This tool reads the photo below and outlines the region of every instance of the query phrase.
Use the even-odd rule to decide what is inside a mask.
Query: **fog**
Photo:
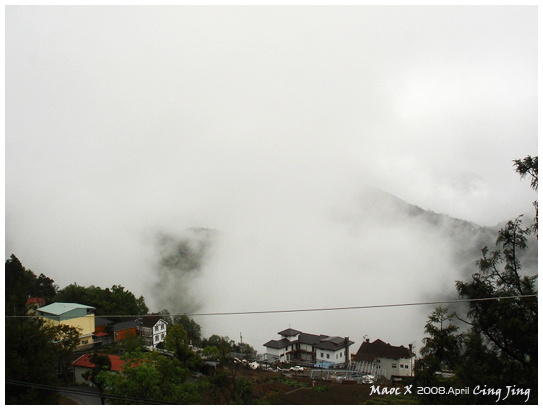
[[[372,186],[418,207],[483,226],[494,226],[523,213],[530,217],[536,194],[514,172],[511,160],[537,154],[537,6],[404,7],[347,6],[211,7],[184,6],[138,7],[7,6],[6,11],[6,124],[5,257],[15,254],[27,268],[53,278],[61,288],[71,283],[108,287],[118,283],[146,299],[149,309],[191,314],[331,308],[422,302],[455,299],[454,280],[465,278],[471,261],[458,262],[458,248],[468,249],[473,239],[450,236],[447,224],[436,227],[403,214],[393,202],[380,202]],[[288,326],[309,333],[349,336],[357,349],[365,335],[396,345],[420,344],[426,318],[432,308],[411,306],[312,312],[192,316],[203,328],[203,335],[220,334],[249,343],[262,352],[262,345]],[[195,264],[185,265],[180,253],[198,254]]]

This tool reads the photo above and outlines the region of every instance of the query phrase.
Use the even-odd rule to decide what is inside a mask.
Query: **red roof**
[[[96,366],[90,362],[91,354],[85,354],[78,359],[72,363],[74,367],[75,366],[90,368],[94,368]],[[111,362],[111,370],[116,371],[121,371],[124,364],[124,360],[119,356],[111,355],[107,355]]]
[[[43,306],[46,304],[44,298],[32,297],[33,298],[29,298],[26,303],[27,305],[32,304],[38,304],[42,306]]]

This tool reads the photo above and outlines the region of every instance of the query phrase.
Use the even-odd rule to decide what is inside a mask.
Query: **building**
[[[146,316],[138,320],[141,324],[141,334],[145,339],[146,345],[156,347],[158,343],[162,342],[165,338],[167,333],[167,322],[163,320],[161,316],[155,315],[149,315],[151,316]]]
[[[281,362],[290,362],[294,361],[314,363],[325,363],[330,364],[349,363],[350,357],[349,348],[354,342],[350,341],[348,337],[343,337],[323,335],[317,335],[301,332],[297,330],[289,328],[278,333],[282,338],[278,340],[271,340],[264,344],[267,350],[266,354],[277,356]]]
[[[73,303],[59,303],[57,302],[37,309],[38,315],[43,318],[45,322],[54,325],[68,325],[76,328],[79,332],[79,337],[80,343],[76,348],[90,347],[93,343],[93,334],[95,331],[95,318],[94,314],[95,308],[91,306],[84,305]]]
[[[114,321],[100,317],[95,317],[95,332],[106,332],[108,331],[108,327],[111,327]]]
[[[112,339],[110,333],[113,321],[103,318],[99,317],[95,317],[95,331],[93,335],[95,343],[107,344],[112,342]]]
[[[415,354],[412,351],[412,345],[407,348],[403,346],[393,346],[378,339],[371,343],[366,339],[362,344],[353,359],[353,362],[366,362],[372,364],[384,374],[388,380],[393,376],[405,377],[414,375],[414,371],[413,367]]]
[[[132,337],[136,337],[140,336],[140,330],[141,326],[139,320],[132,320],[128,321],[122,322],[112,325],[113,334],[113,338],[114,342],[118,342],[125,339]]]
[[[90,385],[94,384],[82,375],[96,366],[90,362],[91,354],[85,354],[80,357],[72,363],[74,371],[74,381],[77,383],[84,383]],[[111,367],[110,371],[114,372],[117,371],[121,371],[124,364],[124,360],[119,356],[111,355],[107,355],[109,358],[111,363]]]

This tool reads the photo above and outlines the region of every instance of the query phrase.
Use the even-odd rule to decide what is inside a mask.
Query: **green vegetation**
[[[58,404],[59,394],[51,390],[35,389],[20,384],[25,383],[45,384],[51,386],[57,385],[68,375],[69,360],[70,354],[79,342],[77,329],[64,325],[59,326],[43,325],[42,319],[31,317],[23,317],[26,313],[26,303],[29,296],[49,298],[56,288],[53,281],[43,275],[37,276],[31,271],[26,269],[13,254],[6,262],[5,266],[6,284],[6,313],[10,315],[5,321],[5,334],[6,404]],[[12,384],[19,381],[19,385]]]
[[[38,277],[30,270],[25,268],[14,254],[5,262],[5,302],[6,314],[17,316],[26,314],[26,303],[29,297],[33,297],[44,298],[46,303],[51,303],[56,294],[58,286],[54,285],[54,281],[43,274]]]
[[[466,318],[451,314],[439,306],[429,318],[425,331],[429,335],[424,340],[424,346],[421,350],[423,357],[417,362],[415,382],[421,386],[470,387],[472,392],[476,386],[505,389],[510,386],[530,392],[528,403],[537,403],[537,378],[538,324],[537,307],[537,275],[523,275],[519,256],[527,247],[527,236],[537,234],[537,217],[531,226],[523,227],[521,216],[510,221],[499,231],[494,251],[485,247],[481,250],[482,256],[477,263],[478,272],[474,273],[469,281],[456,281],[456,288],[460,296],[470,300]],[[493,395],[467,394],[462,396],[436,395],[427,395],[421,398],[425,403],[449,404],[495,404],[496,399]],[[528,157],[523,160],[514,160],[516,171],[523,177],[530,175],[532,188],[537,190],[537,158]],[[527,395],[509,395],[506,404],[525,404]],[[454,317],[469,325],[469,329],[462,334],[458,334],[458,327],[450,324]],[[444,369],[454,370],[455,376],[450,379],[442,379],[435,373]]]
[[[531,226],[524,227],[519,217],[508,222],[499,232],[494,249],[483,247],[481,257],[476,265],[478,270],[469,280],[456,282],[456,289],[460,297],[471,300],[463,317],[439,305],[430,316],[426,324],[422,358],[416,362],[413,391],[421,387],[444,391],[482,386],[496,389],[511,386],[530,392],[528,404],[537,404],[537,339],[538,333],[537,296],[537,275],[523,275],[519,256],[527,249],[527,237],[537,234],[537,217]],[[231,354],[236,353],[252,361],[257,353],[250,345],[236,342],[225,336],[213,335],[208,339],[202,338],[200,326],[186,315],[176,316],[163,309],[160,313],[169,323],[164,345],[174,357],[141,351],[142,338],[130,338],[108,350],[122,349],[125,364],[122,373],[112,373],[110,359],[104,354],[95,354],[90,361],[97,366],[87,373],[105,396],[106,404],[140,404],[145,401],[184,404],[265,404],[261,397],[272,400],[274,396],[256,388],[255,379],[244,377],[242,366],[234,365]],[[25,316],[28,296],[44,298],[46,302],[61,301],[96,306],[96,315],[143,315],[149,313],[143,297],[137,298],[120,284],[104,289],[95,286],[83,287],[74,283],[59,291],[53,280],[42,274],[38,277],[13,255],[6,262],[6,336],[6,404],[59,404],[59,394],[52,390],[32,388],[28,383],[56,386],[66,379],[70,363],[70,355],[78,343],[78,331],[68,326],[43,325],[41,318]],[[410,395],[373,397],[364,404],[496,404],[496,396],[475,394]],[[531,177],[531,188],[537,189],[537,157],[515,160],[516,171],[523,177]],[[297,389],[311,389],[318,392],[326,392],[329,386],[315,386],[286,377],[278,377],[268,384],[281,383]],[[191,372],[204,370],[202,357],[221,363],[219,367],[209,372],[208,376],[187,382]],[[510,395],[504,404],[524,404],[527,395]],[[203,347],[202,355],[196,354],[188,347],[191,342]],[[453,320],[459,320],[470,326],[462,334]],[[440,376],[444,370],[451,370],[455,375],[449,379]],[[106,395],[124,396],[130,399],[113,398]]]
[[[58,292],[55,297],[54,301],[58,302],[73,303],[77,303],[92,306],[96,308],[95,316],[111,316],[112,320],[122,321],[127,319],[121,318],[115,319],[114,316],[133,315],[144,315],[149,313],[143,296],[136,298],[132,292],[125,290],[123,286],[119,285],[114,285],[110,288],[102,289],[96,286],[83,287],[75,283],[67,286]]]
[[[310,385],[308,383],[300,382],[296,380],[288,378],[283,377],[279,379],[278,378],[278,382],[288,385],[298,389],[299,388],[308,388]]]
[[[181,366],[178,360],[169,358],[156,353],[144,353],[137,351],[123,355],[125,362],[122,373],[116,372],[101,371],[96,377],[105,394],[129,397],[130,401],[123,399],[107,399],[108,404],[137,404],[142,403],[138,399],[191,404],[196,404],[188,402],[192,399],[197,400],[192,393],[188,394],[183,388],[183,383],[189,375],[189,371]]]

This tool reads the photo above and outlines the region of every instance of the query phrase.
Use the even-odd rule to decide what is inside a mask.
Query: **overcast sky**
[[[150,309],[163,309],[149,289],[156,280],[156,234],[182,235],[188,227],[206,227],[220,232],[217,248],[195,288],[204,311],[226,311],[313,308],[422,301],[428,282],[437,293],[454,287],[455,273],[444,255],[444,246],[421,232],[407,234],[392,227],[354,233],[331,216],[350,213],[364,185],[375,186],[421,208],[490,226],[531,211],[535,193],[513,171],[511,160],[537,154],[537,7],[286,7],[61,7],[6,7],[6,258],[14,253],[28,269],[51,276],[61,288],[71,283],[107,287],[119,283],[147,300]],[[404,346],[421,335],[426,317],[404,309],[400,313],[359,313],[300,314],[201,319],[205,336],[215,333],[243,339],[258,348],[289,325],[305,332],[348,335],[359,344],[364,334]],[[420,257],[407,264],[398,262],[414,254]],[[437,263],[441,273],[432,276]]]

